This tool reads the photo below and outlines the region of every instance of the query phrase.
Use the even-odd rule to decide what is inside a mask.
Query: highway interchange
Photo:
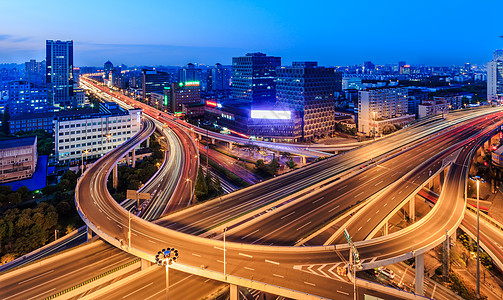
[[[465,135],[439,136],[440,142],[433,137],[429,142],[423,142],[414,147],[410,146],[412,142],[418,143],[421,135],[427,136],[447,127],[445,123],[437,120],[426,130],[422,127],[410,128],[402,133],[375,143],[317,163],[308,168],[304,168],[262,183],[256,188],[247,188],[217,200],[196,206],[168,216],[157,223],[191,234],[204,234],[211,228],[239,215],[282,199],[286,196],[303,197],[310,201],[296,201],[305,206],[282,220],[281,214],[295,207],[293,200],[264,214],[260,221],[260,229],[277,228],[286,224],[291,224],[257,241],[253,240],[253,226],[238,225],[229,231],[228,239],[266,245],[291,245],[308,232],[324,224],[330,216],[323,219],[316,215],[307,214],[309,206],[324,207],[317,212],[326,212],[340,204],[341,208],[354,205],[349,202],[360,202],[405,175],[411,176],[415,183],[403,188],[403,195],[408,194],[421,182],[429,177],[427,172],[408,173],[421,162],[416,159],[427,151],[434,153],[453,145],[460,138],[467,138],[477,131],[475,124],[465,125],[467,129],[474,128],[472,133],[457,129]],[[100,210],[98,218],[85,214],[101,227],[95,231],[106,231],[107,235],[123,241],[122,249],[154,253],[168,245],[177,247],[184,256],[180,263],[195,266],[205,265],[207,269],[222,273],[223,263],[222,243],[214,240],[210,241],[212,247],[184,246],[188,243],[208,246],[208,242],[202,242],[197,238],[155,228],[152,233],[153,225],[135,218],[133,229],[133,249],[128,249],[127,245],[127,213],[119,207],[106,202],[108,191],[101,189],[100,184],[106,177],[111,164],[123,149],[117,149],[116,156],[103,161],[103,165],[87,172],[96,173],[90,178],[82,178],[93,188],[88,190],[96,203],[83,203],[85,209]],[[231,241],[227,246],[227,273],[248,279],[253,274],[251,279],[315,294],[328,298],[336,292],[341,297],[352,292],[351,286],[343,281],[334,286],[333,275],[328,278],[299,271],[298,266],[332,264],[328,267],[345,263],[340,257],[334,259],[334,247],[315,247],[321,254],[303,249],[291,251],[266,253],[263,247],[255,249],[241,248]],[[303,226],[296,221],[291,222],[290,217],[302,220],[307,218],[316,220],[301,228],[298,234],[288,226]],[[302,191],[302,187],[323,183],[318,193],[310,194]],[[342,192],[362,185],[357,181],[365,181],[366,187],[359,187],[368,194],[350,192],[341,196]],[[444,162],[442,156],[432,161],[426,166],[435,171]],[[357,168],[371,158],[375,162],[363,169]],[[392,151],[400,151],[406,144],[409,150],[397,156]],[[458,152],[458,158],[463,166],[468,154],[462,155]],[[364,240],[363,232],[368,232],[373,225],[368,224],[369,229],[360,229],[362,236],[355,240]],[[481,117],[479,126],[488,126],[495,118],[486,122]],[[462,177],[464,169],[460,168],[451,176]],[[372,260],[372,256],[367,255],[363,245],[362,256]],[[376,161],[382,155],[390,156],[388,160]],[[307,211],[302,217],[297,215],[302,209]],[[345,247],[341,247],[340,255],[345,256]],[[334,176],[348,178],[345,180],[335,180]],[[193,249],[205,249],[204,254]],[[330,212],[337,216],[337,208]],[[235,202],[247,197],[241,204]],[[286,223],[278,226],[279,219]],[[459,190],[455,185],[448,188]],[[108,224],[108,218],[115,221]],[[153,126],[145,122],[147,128]],[[136,240],[144,244],[136,245]],[[337,287],[330,290],[327,286]],[[341,189],[337,194],[334,189]],[[378,216],[375,223],[383,216]],[[272,258],[287,255],[278,259]],[[470,118],[479,112],[474,112]],[[137,140],[128,145],[134,145]],[[374,190],[367,188],[374,186]]]

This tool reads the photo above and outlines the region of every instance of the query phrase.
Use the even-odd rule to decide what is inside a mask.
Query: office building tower
[[[108,80],[109,80],[109,78],[113,69],[113,64],[109,61],[108,61],[104,63],[104,78]]]
[[[169,112],[176,113],[185,113],[188,105],[201,103],[201,89],[199,81],[188,81],[186,82],[172,83],[170,87],[166,87],[164,90],[164,95],[163,104]]]
[[[366,61],[365,63],[364,61],[363,68],[363,72],[368,74],[369,73],[373,72],[375,69],[375,65],[370,61]]]
[[[276,68],[281,65],[281,57],[268,56],[262,53],[249,53],[242,57],[234,57],[232,61],[232,98],[239,100],[243,100],[244,102],[257,104],[274,103],[276,96]]]
[[[50,110],[47,97],[47,89],[44,85],[40,85],[24,80],[16,80],[8,83],[7,86],[8,96],[7,103],[9,107],[9,112],[11,116],[14,116],[22,114],[44,112]]]
[[[46,80],[48,91],[48,100],[55,106],[64,109],[76,108],[76,103],[73,91],[73,41],[60,41],[46,40]]]
[[[38,85],[45,85],[45,74],[46,68],[45,61],[38,62],[35,60],[30,60],[29,62],[25,62],[25,72],[24,79],[28,81],[32,82]]]
[[[142,69],[142,95],[143,99],[148,100],[151,92],[163,92],[164,87],[170,87],[171,85],[170,74],[162,71]]]
[[[209,74],[211,74],[211,89],[209,90],[216,91],[222,91],[230,89],[230,70],[226,68],[225,68],[219,63],[218,63],[210,70]]]
[[[202,73],[200,69],[196,69],[194,64],[190,63],[188,63],[186,67],[178,70],[178,81],[180,82],[193,81],[197,81],[200,79],[198,73]]]
[[[493,101],[503,101],[503,50],[498,50],[494,52],[492,61],[488,62],[487,67],[487,94],[488,100]]]
[[[280,108],[288,108],[289,110],[299,112],[302,119],[302,132],[301,137],[303,141],[311,140],[316,137],[327,136],[333,132],[335,119],[335,93],[341,91],[341,86],[342,74],[334,71],[334,68],[318,67],[316,62],[294,62],[291,67],[282,67],[277,69],[277,84],[276,86],[277,98],[276,106]]]
[[[396,129],[395,125],[403,126],[415,119],[415,116],[407,114],[408,110],[408,88],[385,88],[375,88],[359,91],[358,110],[358,129],[360,132],[373,134],[373,135],[390,132]]]

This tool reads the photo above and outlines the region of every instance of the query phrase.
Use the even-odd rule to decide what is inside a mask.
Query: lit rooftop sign
[[[286,120],[291,119],[291,113],[290,111],[276,110],[252,110],[251,113],[251,118],[258,119],[279,119]]]

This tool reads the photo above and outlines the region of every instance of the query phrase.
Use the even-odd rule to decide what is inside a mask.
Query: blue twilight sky
[[[258,51],[281,57],[284,65],[301,60],[316,60],[322,65],[351,65],[370,60],[377,64],[394,63],[402,59],[412,64],[447,65],[470,63],[482,64],[491,59],[493,50],[503,48],[503,11],[503,0],[424,0],[420,1],[400,0],[334,0],[330,1],[236,0],[175,1],[169,0],[98,0],[73,1],[47,0],[0,0],[0,62],[22,62],[32,59],[45,59],[45,39],[74,40],[74,58],[76,66],[91,65],[102,66],[107,59],[115,64],[138,65],[182,65],[192,62],[212,65],[217,62],[230,65],[232,57]]]

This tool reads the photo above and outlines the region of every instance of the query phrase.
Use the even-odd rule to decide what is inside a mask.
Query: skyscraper
[[[277,76],[278,76],[276,89],[277,93],[277,106],[281,108],[299,112],[302,119],[302,140],[312,140],[315,136],[328,135],[334,130],[335,114],[335,92],[341,91],[341,80],[342,74],[334,71],[334,68],[318,67],[316,62],[294,62],[291,67],[282,67],[277,69]]]
[[[496,50],[493,55],[493,60],[487,63],[487,94],[488,100],[495,101],[499,100],[499,101],[503,100],[503,50]]]
[[[227,90],[231,87],[229,85],[230,79],[230,73],[228,69],[223,67],[220,63],[218,63],[210,70],[211,76],[211,90],[216,91],[220,91]]]
[[[76,108],[76,102],[73,91],[73,41],[60,41],[46,40],[46,80],[48,91],[48,99],[54,106],[65,109]]]
[[[234,57],[232,64],[233,68],[232,73],[232,97],[235,99],[243,100],[249,103],[259,104],[274,103],[276,96],[276,68],[281,65],[281,57],[268,56],[262,53],[249,53],[242,57]]]
[[[161,71],[142,69],[142,89],[143,97],[146,101],[152,92],[162,92],[165,87],[170,87],[171,84],[170,75],[169,73]]]

